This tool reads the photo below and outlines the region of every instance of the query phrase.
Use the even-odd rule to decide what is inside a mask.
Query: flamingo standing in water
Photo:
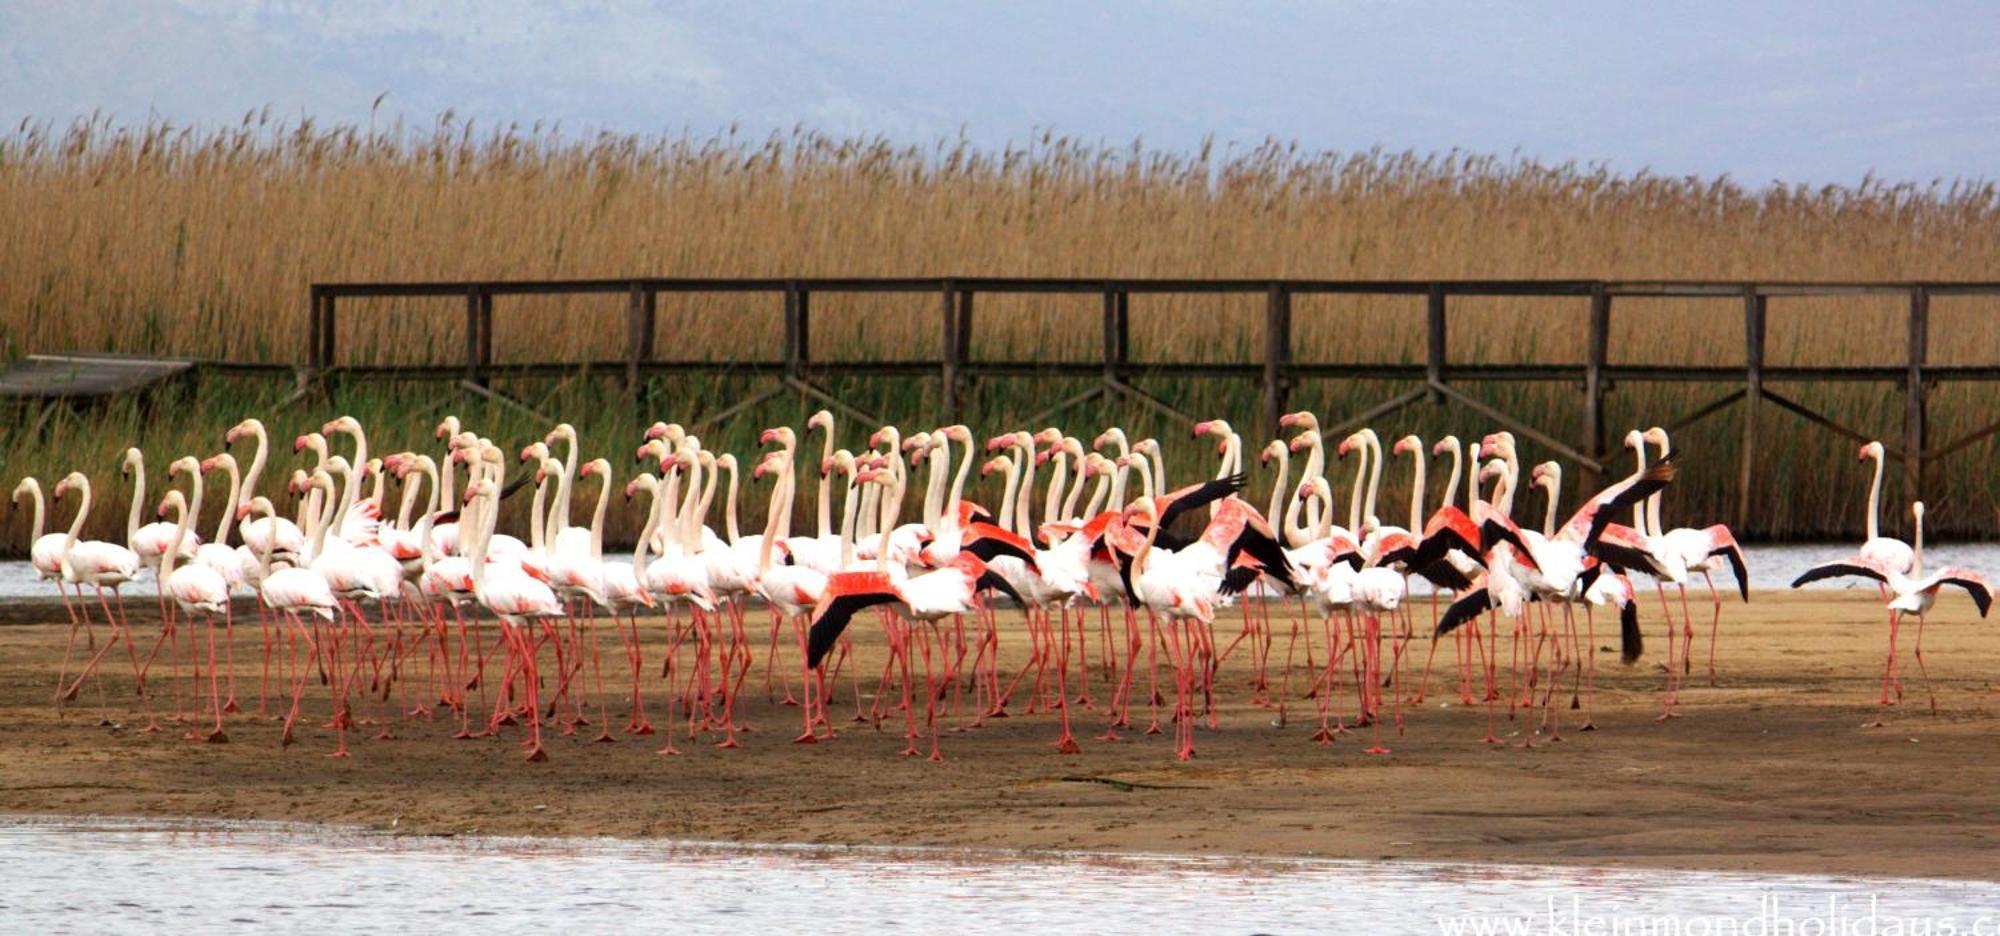
[[[1947,566],[1925,576],[1922,566],[1924,503],[1918,500],[1912,506],[1914,537],[1910,568],[1907,573],[1892,568],[1873,558],[1857,556],[1815,566],[1791,583],[1796,588],[1815,581],[1842,576],[1857,576],[1873,579],[1890,594],[1887,606],[1889,617],[1890,639],[1879,704],[1893,704],[1889,691],[1895,680],[1897,627],[1901,614],[1915,614],[1918,620],[1915,654],[1927,690],[1931,712],[1936,713],[1936,704],[1921,651],[1921,640],[1925,616],[1935,604],[1939,590],[1947,585],[1962,589],[1971,597],[1981,617],[1986,617],[1992,604],[1992,589],[1980,573],[1964,567]]]

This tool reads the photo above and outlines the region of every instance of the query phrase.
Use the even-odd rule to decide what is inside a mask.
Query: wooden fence
[[[458,379],[470,391],[505,399],[488,384],[492,375],[566,375],[587,367],[621,370],[628,395],[636,397],[647,375],[726,371],[768,377],[771,386],[710,418],[717,423],[783,392],[801,392],[862,418],[869,417],[813,381],[818,376],[936,376],[945,421],[956,420],[968,378],[1050,376],[1097,378],[1091,389],[1051,406],[1050,413],[1099,397],[1128,397],[1180,418],[1186,415],[1133,383],[1136,373],[1259,381],[1265,430],[1273,433],[1299,380],[1338,378],[1419,382],[1418,386],[1325,428],[1331,437],[1419,402],[1456,402],[1575,461],[1590,475],[1601,476],[1608,458],[1603,399],[1613,381],[1668,381],[1737,384],[1736,388],[1666,424],[1678,429],[1736,405],[1742,433],[1736,524],[1749,527],[1758,422],[1767,404],[1858,442],[1867,436],[1793,400],[1774,386],[1802,382],[1872,382],[1900,388],[1905,400],[1902,438],[1886,447],[1904,466],[1905,498],[1921,497],[1926,467],[2000,431],[2000,419],[1960,438],[1933,445],[1927,430],[1927,390],[1942,381],[2000,381],[2000,364],[1927,365],[1930,300],[1935,296],[2000,295],[2000,282],[1774,282],[1562,280],[1422,281],[1085,279],[944,277],[780,279],[690,278],[313,284],[306,383],[347,374],[412,379]],[[1869,366],[1766,366],[1766,313],[1771,299],[1855,295],[1904,297],[1907,301],[1907,350],[1902,359]],[[1451,299],[1472,296],[1571,298],[1587,307],[1587,360],[1574,364],[1454,364],[1446,354]],[[1265,357],[1258,363],[1131,361],[1129,331],[1133,295],[1263,295]],[[1299,361],[1293,356],[1293,297],[1328,294],[1425,297],[1426,356],[1422,363]],[[619,361],[494,363],[495,301],[506,296],[624,294],[627,308],[626,355]],[[1741,366],[1608,363],[1614,300],[1624,297],[1701,299],[1741,304],[1746,345]],[[340,364],[335,338],[341,299],[413,297],[460,300],[466,309],[462,365],[390,366]],[[1082,294],[1102,297],[1102,336],[1099,360],[1062,362],[982,359],[971,354],[977,298],[983,294]],[[810,357],[813,297],[841,293],[919,293],[937,296],[937,356],[913,360],[816,362]],[[662,293],[755,293],[783,303],[781,356],[774,360],[680,360],[659,357],[653,342],[658,298]],[[1466,394],[1457,385],[1485,381],[1561,381],[1581,384],[1581,424],[1569,430],[1541,428]]]

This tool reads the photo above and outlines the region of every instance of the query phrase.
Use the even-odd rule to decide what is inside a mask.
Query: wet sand
[[[249,712],[231,717],[228,745],[141,732],[128,663],[108,669],[115,727],[98,727],[90,688],[62,714],[49,704],[68,627],[57,604],[14,602],[1,609],[0,688],[0,812],[214,817],[360,824],[411,834],[592,835],[691,839],[1578,864],[1979,878],[2000,875],[2000,699],[1993,676],[2000,643],[1960,595],[1943,598],[1924,635],[1939,711],[1931,715],[1912,659],[1900,706],[1875,706],[1887,627],[1871,590],[1835,593],[1762,593],[1724,608],[1719,687],[1702,673],[1706,620],[1679,719],[1656,723],[1665,637],[1655,597],[1643,619],[1649,655],[1630,669],[1617,663],[1614,621],[1599,619],[1597,730],[1522,749],[1528,716],[1500,720],[1507,746],[1482,745],[1483,709],[1459,706],[1446,645],[1426,704],[1406,707],[1407,727],[1388,756],[1364,756],[1365,730],[1317,746],[1312,701],[1294,699],[1286,728],[1250,699],[1245,648],[1228,658],[1219,677],[1220,729],[1198,731],[1196,760],[1176,763],[1170,733],[1102,742],[1103,711],[1074,709],[1082,754],[1056,754],[1053,715],[1024,716],[1025,688],[1007,719],[944,735],[945,764],[901,756],[900,716],[878,729],[847,724],[855,703],[842,676],[833,743],[794,745],[799,710],[765,701],[759,660],[746,709],[756,730],[734,751],[676,736],[682,757],[657,757],[660,736],[593,745],[594,728],[550,739],[548,763],[523,763],[513,734],[454,742],[447,720],[396,722],[394,741],[357,733],[352,759],[331,760],[325,689],[313,684],[298,746],[280,748],[276,724],[256,716],[256,617],[237,631],[238,692]],[[858,657],[870,691],[884,656],[873,619],[857,624]],[[1026,638],[1014,616],[1002,615],[1007,668],[1026,660]],[[158,628],[147,601],[133,603],[135,628],[148,642]],[[656,677],[662,630],[653,618],[648,670]],[[665,722],[665,693],[655,681],[649,703],[656,723]],[[1233,610],[1215,629],[1225,645],[1242,627]],[[749,615],[761,658],[765,618]],[[624,659],[607,636],[604,663]],[[1091,694],[1109,697],[1099,672]]]

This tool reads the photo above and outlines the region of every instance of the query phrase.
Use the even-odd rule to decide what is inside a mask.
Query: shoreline
[[[1751,605],[1724,605],[1720,688],[1708,688],[1698,659],[1680,720],[1654,723],[1663,624],[1642,616],[1650,655],[1629,671],[1599,652],[1598,731],[1526,750],[1475,744],[1485,720],[1441,690],[1453,649],[1443,648],[1429,702],[1406,710],[1410,725],[1386,758],[1363,757],[1353,730],[1329,747],[1312,744],[1313,702],[1295,698],[1288,727],[1271,727],[1271,711],[1247,704],[1246,667],[1232,656],[1217,679],[1221,730],[1197,732],[1195,762],[1175,764],[1167,735],[1101,743],[1102,713],[1073,710],[1083,755],[1054,754],[1055,718],[1026,714],[943,736],[944,764],[896,756],[902,732],[842,724],[854,705],[844,679],[834,712],[840,739],[815,746],[793,746],[799,710],[764,702],[760,674],[745,685],[754,732],[739,751],[718,751],[676,735],[683,757],[655,757],[659,737],[599,745],[551,735],[551,763],[524,764],[510,741],[450,741],[443,721],[396,723],[397,741],[356,734],[353,759],[330,761],[324,690],[309,688],[299,746],[278,748],[276,726],[241,713],[230,720],[231,744],[207,745],[140,733],[112,703],[125,728],[97,728],[88,695],[60,719],[47,702],[67,626],[45,623],[0,628],[0,808],[8,814],[293,821],[391,830],[396,837],[485,835],[854,847],[971,849],[1021,855],[1066,853],[1648,868],[1995,880],[1990,847],[2000,829],[2000,700],[1987,666],[1993,640],[1965,602],[1940,602],[1926,632],[1926,654],[1941,712],[1931,717],[1912,667],[1900,707],[1870,705],[1886,636],[1871,596],[1757,593]],[[255,710],[255,616],[237,630],[239,695]],[[1027,658],[1018,620],[1002,615],[1003,657],[1013,667]],[[856,634],[864,671],[880,667],[880,629],[864,625]],[[136,602],[133,627],[143,638],[158,628]],[[1240,628],[1232,615],[1215,624],[1223,644]],[[755,612],[747,619],[761,657],[763,622]],[[130,673],[112,669],[110,685],[129,685]],[[1412,642],[1418,664],[1429,644]]]

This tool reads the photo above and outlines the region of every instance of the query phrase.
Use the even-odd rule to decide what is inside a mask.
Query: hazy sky
[[[489,0],[0,0],[0,118],[66,120],[98,109],[132,123],[155,115],[181,123],[232,123],[268,104],[278,116],[365,121],[373,99],[423,125],[446,108],[487,121],[553,119],[574,130],[709,132],[735,124],[754,136],[799,125],[921,142],[962,133],[983,144],[1025,140],[1040,128],[1105,143],[1191,148],[1209,133],[1220,143],[1254,144],[1270,135],[1317,149],[1451,149],[1608,163],[1617,170],[1731,175],[1741,181],[1853,182],[1870,170],[1893,179],[2000,177],[2000,3],[1938,2],[1909,5],[1788,0],[1770,3],[1550,3],[832,2],[501,2]]]

